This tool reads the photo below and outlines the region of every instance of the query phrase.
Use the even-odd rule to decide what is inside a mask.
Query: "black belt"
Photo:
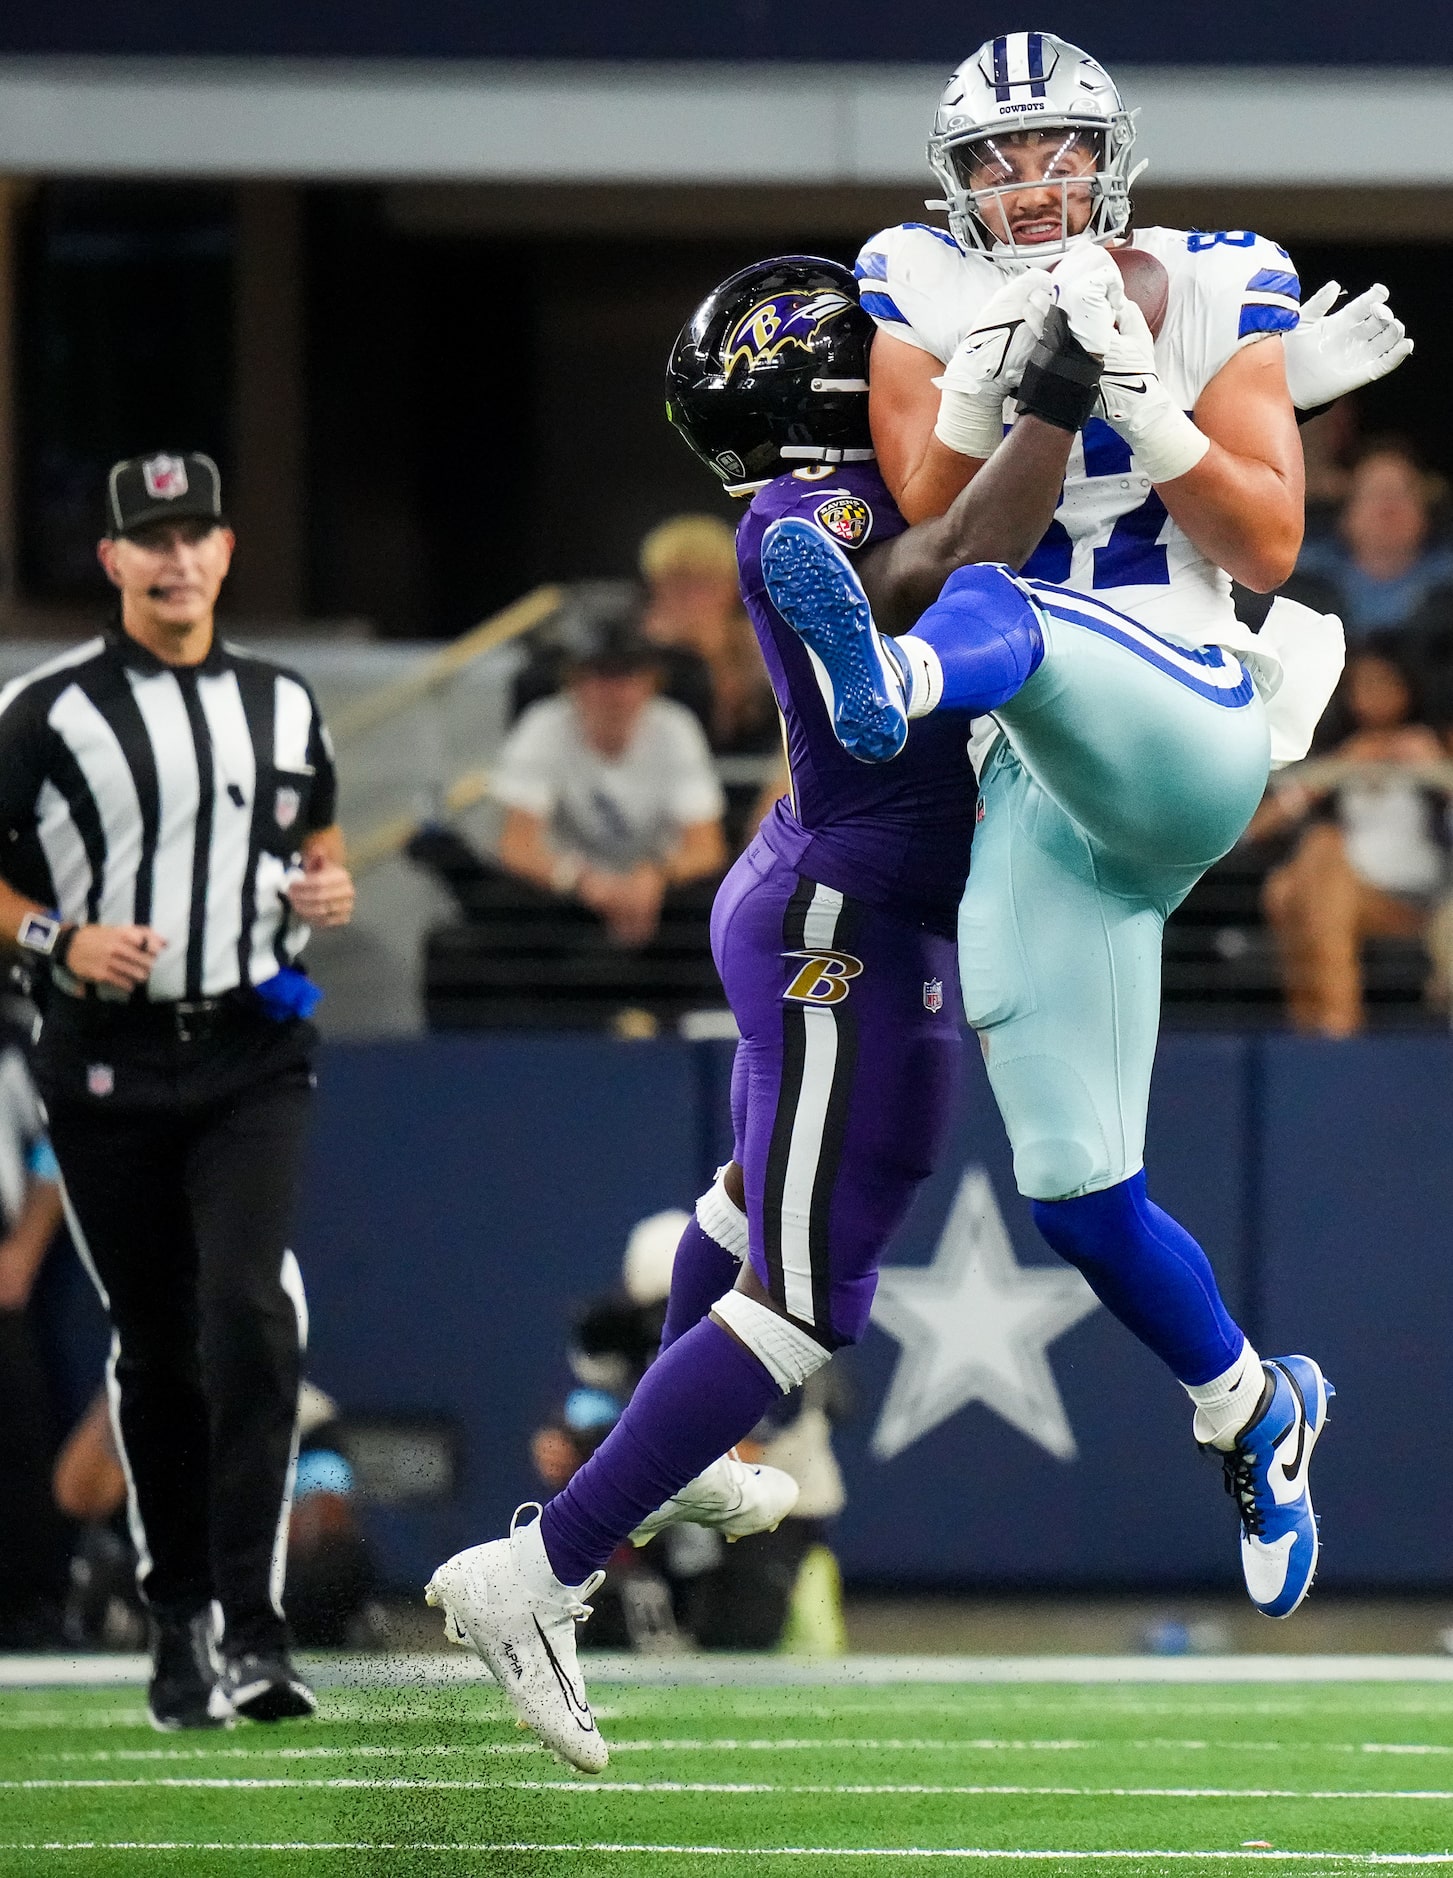
[[[214,998],[168,1001],[113,1001],[97,997],[83,997],[63,990],[69,1014],[79,1018],[83,1028],[170,1036],[183,1043],[201,1041],[216,1034],[221,1028],[260,1013],[254,999],[239,990]]]

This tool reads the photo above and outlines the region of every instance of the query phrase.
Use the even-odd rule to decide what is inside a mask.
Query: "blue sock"
[[[981,714],[998,708],[1014,697],[1041,662],[1045,648],[1038,613],[1005,569],[994,565],[974,565],[956,570],[944,585],[940,595],[911,628],[911,636],[932,646],[942,668],[944,689],[936,708]]]
[[[1223,1375],[1239,1359],[1246,1339],[1225,1308],[1211,1267],[1201,1247],[1175,1220],[1147,1198],[1144,1170],[1114,1187],[1072,1199],[1030,1203],[1035,1223],[1053,1250],[1080,1270],[1101,1302],[1186,1385],[1201,1385]]]

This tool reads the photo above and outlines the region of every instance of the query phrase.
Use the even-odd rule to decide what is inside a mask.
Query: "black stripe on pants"
[[[50,1131],[74,1222],[105,1299],[115,1335],[112,1396],[141,1530],[142,1593],[158,1614],[189,1615],[217,1597],[224,1611],[228,1651],[275,1649],[287,1636],[272,1580],[275,1550],[290,1480],[303,1338],[302,1314],[283,1277],[311,1092],[307,1066],[296,1063],[204,1106],[177,1112],[57,1103],[47,1090]]]

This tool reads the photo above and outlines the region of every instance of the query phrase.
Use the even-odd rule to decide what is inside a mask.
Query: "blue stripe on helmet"
[[[1030,32],[1027,36],[1028,58],[1028,76],[1033,82],[1031,89],[1031,97],[1044,97],[1046,93],[1043,57],[1043,35],[1037,32]]]
[[[906,317],[889,295],[873,291],[862,291],[860,295],[860,305],[871,317],[906,324],[910,324]]]
[[[1284,294],[1296,300],[1300,297],[1299,279],[1295,271],[1282,271],[1271,269],[1263,269],[1254,275],[1247,284],[1246,291]]]
[[[854,269],[855,277],[859,279],[886,281],[888,277],[888,257],[880,251],[866,250],[859,258]]]
[[[1294,330],[1299,322],[1298,309],[1259,303],[1247,303],[1242,306],[1238,327],[1238,339],[1259,333],[1281,333]]]
[[[994,39],[992,46],[992,56],[994,80],[996,91],[996,102],[1006,102],[1010,100],[1011,94],[1008,79],[1007,40],[1004,36]]]

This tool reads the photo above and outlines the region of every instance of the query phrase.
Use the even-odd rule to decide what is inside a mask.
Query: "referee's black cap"
[[[107,532],[111,537],[130,534],[159,522],[202,519],[221,525],[224,521],[221,499],[220,473],[214,460],[200,452],[177,454],[159,452],[152,455],[121,460],[111,467],[107,482]]]

